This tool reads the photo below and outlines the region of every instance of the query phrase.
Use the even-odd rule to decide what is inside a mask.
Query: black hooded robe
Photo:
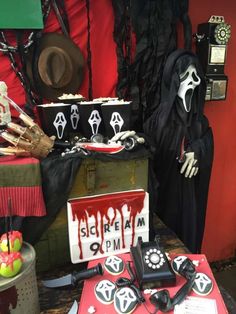
[[[196,253],[200,252],[204,229],[208,190],[213,157],[213,135],[207,119],[203,113],[203,107],[205,100],[205,81],[196,57],[193,53],[180,49],[169,55],[163,73],[160,105],[144,125],[145,132],[153,141],[155,148],[155,156],[152,162],[152,167],[159,183],[159,188],[156,207],[157,213],[166,225],[172,229],[190,250],[191,252]],[[195,88],[192,99],[191,111],[187,113],[183,108],[182,101],[177,95],[180,84],[179,75],[185,71],[190,64],[195,65],[198,74],[201,79],[201,84]],[[195,157],[198,161],[199,170],[196,176],[189,178],[185,178],[184,174],[180,174],[181,165],[178,160],[181,156],[181,148],[187,152],[194,152]]]

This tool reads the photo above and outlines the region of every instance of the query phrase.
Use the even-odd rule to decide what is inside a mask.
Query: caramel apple
[[[18,274],[22,266],[22,262],[23,262],[20,252],[12,252],[8,254],[7,252],[1,252],[0,255],[0,275],[4,277],[9,278],[14,276]]]
[[[14,231],[12,231],[8,232],[9,244],[9,251],[12,252],[19,252],[22,246],[22,236],[21,232],[12,230]],[[8,252],[7,237],[7,233],[5,233],[1,236],[0,241],[0,249],[4,252]]]

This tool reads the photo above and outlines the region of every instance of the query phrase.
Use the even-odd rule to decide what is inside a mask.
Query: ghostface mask
[[[60,139],[62,139],[64,133],[65,127],[67,123],[64,113],[60,112],[58,112],[53,123],[53,124],[56,129],[57,133],[57,137]]]
[[[110,124],[113,129],[114,133],[115,134],[119,133],[121,130],[124,123],[124,121],[120,114],[117,112],[113,112],[110,120]]]
[[[90,124],[92,132],[92,134],[97,134],[102,120],[98,110],[93,110],[90,115],[89,120],[88,118],[88,123]]]
[[[196,69],[194,65],[189,65],[186,71],[185,72],[180,74],[180,84],[178,92],[178,96],[179,96],[183,103],[184,108],[186,112],[190,112],[192,103],[192,98],[194,91],[195,88],[200,84],[201,80],[197,73]]]
[[[71,113],[70,118],[72,127],[75,131],[77,128],[80,117],[79,112],[78,105],[73,104],[71,107]]]

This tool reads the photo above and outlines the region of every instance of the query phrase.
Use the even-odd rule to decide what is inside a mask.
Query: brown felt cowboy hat
[[[54,101],[58,100],[58,97],[65,93],[71,93],[73,94],[77,92],[82,82],[84,75],[84,59],[80,49],[70,38],[58,33],[45,33],[40,39],[35,53],[31,55],[26,67],[28,76],[32,87],[38,95],[49,100]]]

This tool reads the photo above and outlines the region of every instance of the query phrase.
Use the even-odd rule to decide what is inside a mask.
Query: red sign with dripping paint
[[[120,192],[70,199],[68,202],[68,219],[71,259],[73,263],[77,263],[97,258],[103,256],[107,256],[115,253],[128,252],[131,245],[135,245],[139,235],[148,240],[149,227],[148,194],[143,190],[132,190],[130,191]]]

